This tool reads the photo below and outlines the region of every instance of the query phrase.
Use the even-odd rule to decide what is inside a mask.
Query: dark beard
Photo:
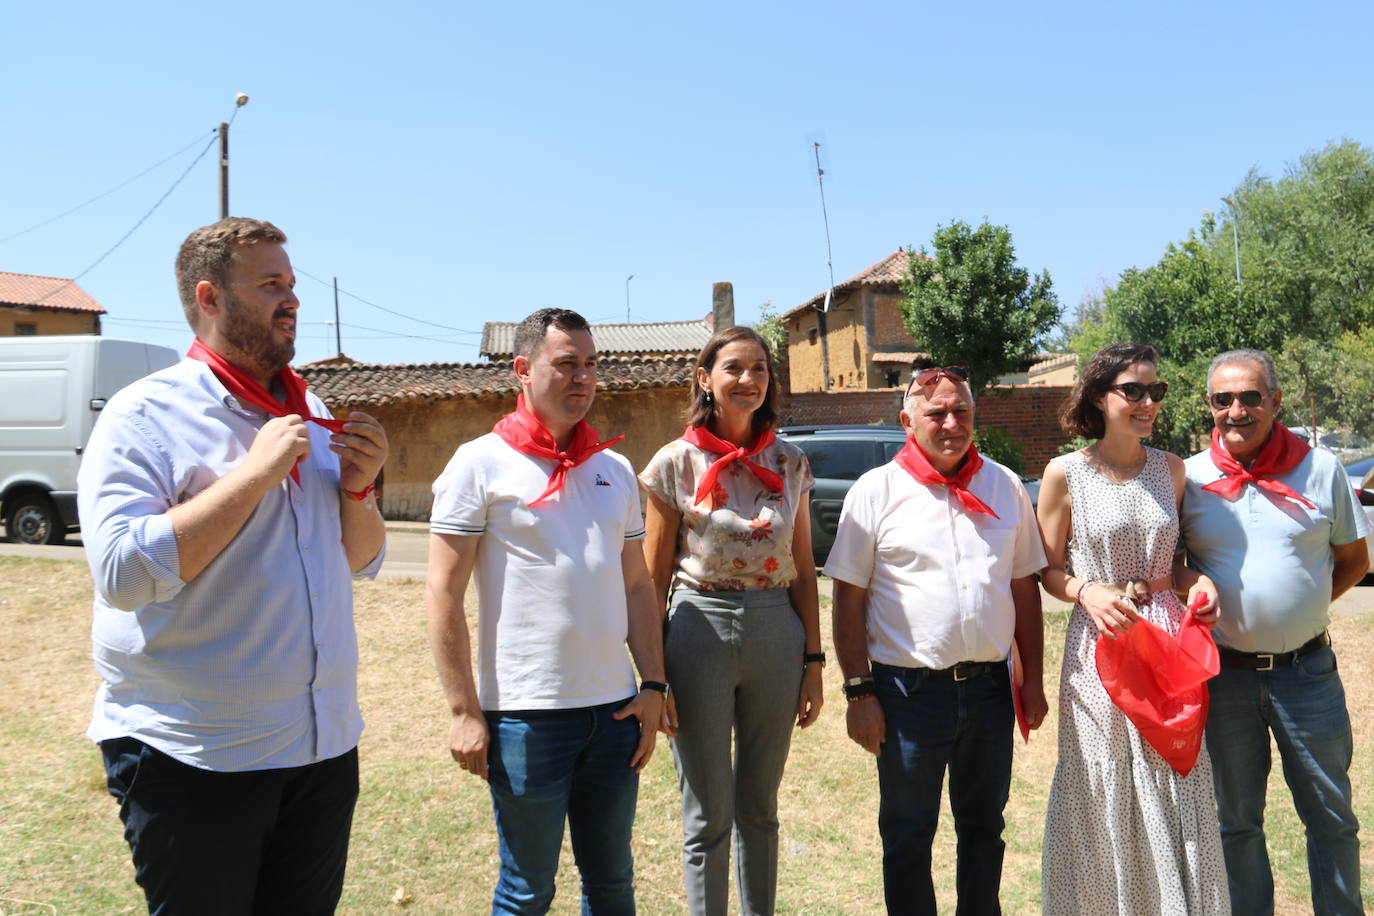
[[[238,352],[239,359],[243,361],[242,367],[267,376],[274,376],[282,369],[289,365],[295,354],[294,340],[279,342],[274,339],[273,327],[255,324],[246,317],[245,310],[237,300],[230,296],[226,298],[224,334]],[[286,312],[273,313],[272,322]]]

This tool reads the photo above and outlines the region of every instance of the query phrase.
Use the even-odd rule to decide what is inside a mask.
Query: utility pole
[[[228,122],[221,122],[218,130],[220,143],[220,219],[228,218],[229,213],[229,149],[228,140],[229,128],[238,109],[246,105],[249,99],[247,94],[241,92],[236,95],[234,114]]]
[[[343,353],[341,343],[341,332],[339,302],[339,297],[337,277],[333,277],[334,302],[337,356],[343,357]]]

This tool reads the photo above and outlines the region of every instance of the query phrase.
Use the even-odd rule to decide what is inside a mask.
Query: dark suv
[[[891,461],[907,440],[902,426],[865,425],[807,426],[778,428],[777,435],[802,449],[807,456],[816,482],[811,499],[811,519],[813,552],[818,570],[822,568],[832,547],[845,497],[853,483],[865,472]],[[1022,477],[1033,505],[1037,502],[1039,480]]]
[[[854,481],[865,472],[891,461],[907,440],[902,426],[854,425],[810,427],[784,427],[777,430],[778,436],[796,445],[807,455],[816,483],[811,499],[811,520],[813,552],[818,570],[824,565],[834,540],[844,499]]]

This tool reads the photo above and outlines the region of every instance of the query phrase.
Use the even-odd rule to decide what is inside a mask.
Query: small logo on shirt
[[[594,485],[600,487],[610,487],[611,483],[603,478],[598,472],[595,476]]]

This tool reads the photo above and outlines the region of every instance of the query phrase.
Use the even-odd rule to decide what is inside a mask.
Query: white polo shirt
[[[961,662],[1005,660],[1014,635],[1015,617],[1010,580],[1037,573],[1047,563],[1028,495],[1016,474],[987,458],[969,483],[969,490],[996,512],[999,518],[965,509],[945,485],[923,485],[894,461],[863,474],[847,494],[825,574],[868,590],[866,612],[869,657],[874,661],[895,666],[945,668]]]
[[[637,690],[627,647],[628,614],[621,557],[625,542],[644,538],[637,482],[628,460],[611,450],[599,452],[569,472],[560,491],[531,508],[527,504],[546,490],[555,462],[516,451],[493,432],[461,445],[436,483],[431,528],[434,533],[482,537],[477,556],[479,701],[483,710],[576,709],[629,699]]]

